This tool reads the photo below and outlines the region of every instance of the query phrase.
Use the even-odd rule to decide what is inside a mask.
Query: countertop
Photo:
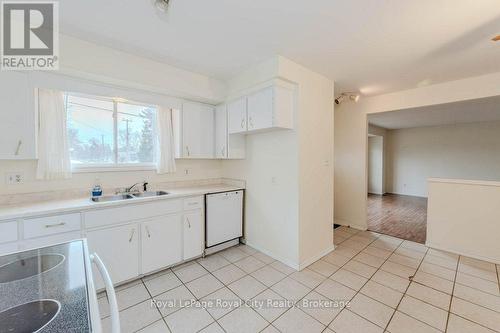
[[[12,220],[32,217],[42,215],[58,214],[96,209],[148,202],[171,199],[229,191],[241,190],[244,188],[235,186],[223,184],[217,184],[213,185],[208,185],[173,188],[155,188],[155,190],[162,190],[170,193],[164,196],[143,198],[137,198],[111,202],[92,202],[90,197],[48,201],[19,205],[0,206],[0,221]]]
[[[41,255],[57,256],[65,259],[56,266],[44,272],[15,281],[0,283],[0,312],[23,304],[40,300],[52,300],[60,303],[59,313],[39,332],[90,332],[92,327],[88,295],[86,262],[85,255],[85,244],[83,240],[77,240],[71,242],[22,252],[8,255],[0,256],[0,267],[6,264],[29,258],[35,258],[38,262]],[[12,268],[8,272],[5,267],[1,275],[2,279],[12,275]],[[39,264],[38,268],[44,265]]]

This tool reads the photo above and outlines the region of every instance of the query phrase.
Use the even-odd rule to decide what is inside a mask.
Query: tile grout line
[[[445,332],[449,331],[448,330],[449,321],[451,313],[451,307],[453,300],[456,283],[456,279],[458,274],[458,270],[462,256],[460,255],[459,254],[456,266],[455,276],[454,278],[452,290],[449,304],[446,322],[445,328]]]
[[[408,290],[410,286],[413,281],[414,276],[416,275],[423,261],[429,250],[428,246],[426,249],[424,257],[421,259],[419,264],[414,274],[409,281],[410,281],[404,292],[401,294],[403,294],[396,307],[394,311],[386,325],[383,332],[387,332],[388,328],[394,317],[394,316],[398,310],[398,309]],[[421,321],[412,316],[408,316],[416,320]],[[433,327],[427,324],[425,324],[431,327]]]

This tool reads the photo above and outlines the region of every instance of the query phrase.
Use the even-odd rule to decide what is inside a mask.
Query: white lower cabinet
[[[90,231],[87,232],[88,245],[90,253],[97,253],[104,263],[107,268],[113,282],[115,284],[134,278],[139,276],[139,228],[138,224],[129,224],[105,229]],[[97,289],[103,288],[104,284],[98,272],[94,271],[94,281]]]
[[[142,252],[142,274],[146,274],[174,264],[182,261],[182,215],[175,215],[159,217],[146,221],[141,224]]]
[[[185,213],[184,217],[183,230],[183,259],[185,260],[190,259],[194,257],[200,256],[203,252],[204,230],[203,215],[202,210],[195,210],[191,212]]]

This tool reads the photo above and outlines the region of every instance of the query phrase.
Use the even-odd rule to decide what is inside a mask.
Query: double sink
[[[90,199],[94,202],[107,202],[127,200],[138,198],[153,197],[163,196],[169,194],[169,192],[161,191],[148,191],[144,192],[140,192],[128,193],[113,195],[105,196],[93,197]]]

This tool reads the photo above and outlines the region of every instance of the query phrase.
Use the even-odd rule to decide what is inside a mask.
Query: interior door
[[[142,223],[141,227],[142,245],[142,273],[145,274],[182,261],[182,219],[181,215],[172,215],[170,216],[162,216],[154,218]]]
[[[214,158],[214,108],[211,106],[197,103],[187,102],[183,104],[182,119],[183,157],[192,158]]]
[[[248,96],[248,129],[249,131],[269,128],[273,127],[273,87],[268,87]]]
[[[119,226],[101,230],[89,231],[87,233],[88,244],[90,253],[97,253],[102,260],[106,267],[114,284],[119,283],[139,276],[139,232],[137,223],[132,225]],[[93,269],[94,273],[94,280],[97,289],[103,288],[104,284],[97,269]]]
[[[238,133],[242,133],[247,131],[247,101],[246,97],[242,97],[233,101],[229,103],[227,107],[228,117],[228,132],[231,134]]]

